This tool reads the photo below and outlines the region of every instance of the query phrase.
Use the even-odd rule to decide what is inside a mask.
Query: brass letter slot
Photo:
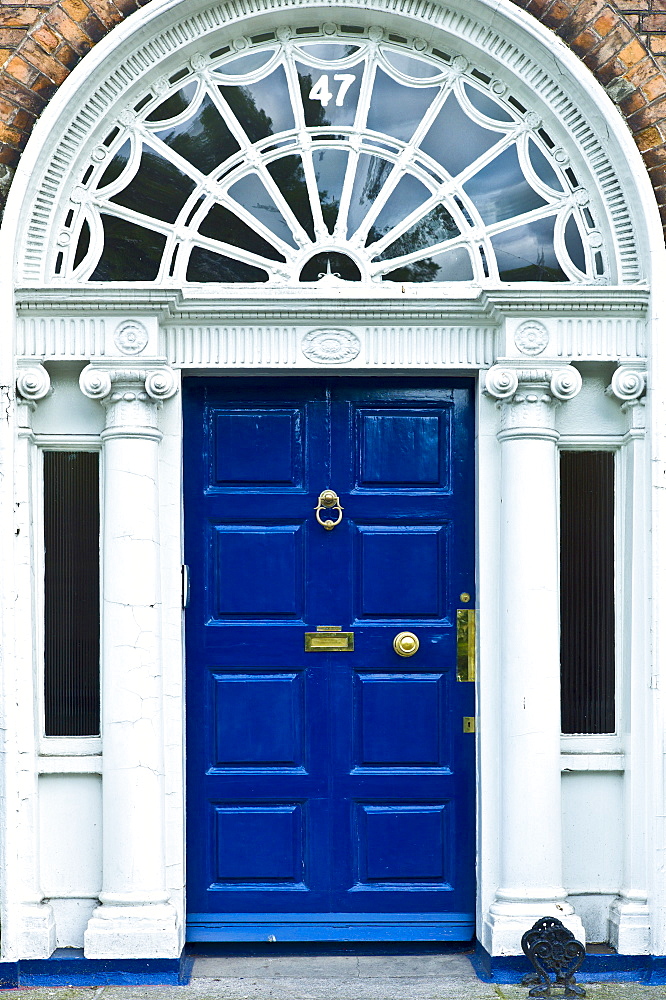
[[[468,682],[475,682],[475,655],[476,651],[475,632],[475,611],[471,609],[458,609],[457,614],[457,681]]]
[[[342,632],[340,626],[317,626],[317,632],[305,632],[305,651],[354,651],[354,632]]]

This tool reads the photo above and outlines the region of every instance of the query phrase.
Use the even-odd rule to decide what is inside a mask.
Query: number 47
[[[329,89],[329,78],[328,74],[323,74],[316,82],[310,91],[309,96],[309,100],[318,100],[325,109],[334,95]],[[333,81],[341,83],[335,101],[335,105],[339,107],[343,106],[344,99],[350,87],[357,77],[352,74],[337,74],[333,76]]]

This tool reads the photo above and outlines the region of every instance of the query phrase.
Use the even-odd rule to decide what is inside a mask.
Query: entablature
[[[454,369],[465,370],[486,368],[499,358],[590,360],[618,362],[646,357],[646,323],[649,295],[647,288],[636,288],[573,289],[476,292],[452,298],[409,292],[399,297],[383,295],[305,297],[299,289],[267,298],[253,291],[234,298],[165,289],[115,288],[99,290],[26,289],[17,291],[17,356],[52,360],[89,360],[105,357],[161,357],[179,368],[345,368]]]

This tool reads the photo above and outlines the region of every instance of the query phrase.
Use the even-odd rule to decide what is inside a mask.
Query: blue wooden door
[[[463,718],[474,715],[473,684],[456,681],[456,611],[463,593],[473,595],[474,458],[471,380],[287,379],[196,379],[185,380],[185,541],[192,593],[187,613],[187,894],[189,940],[470,939],[474,928],[474,736],[463,731]],[[353,651],[305,651],[305,633],[333,625],[353,634]],[[339,494],[343,520],[326,531],[314,517],[318,496],[326,488]],[[392,641],[402,631],[414,632],[421,646],[413,657],[397,656]]]

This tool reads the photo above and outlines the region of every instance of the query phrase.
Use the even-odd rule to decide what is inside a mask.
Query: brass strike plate
[[[354,632],[341,632],[341,626],[317,626],[317,632],[305,632],[305,652],[324,651],[354,651]]]
[[[475,717],[463,717],[463,733],[475,733]]]
[[[456,617],[457,637],[457,681],[464,682],[474,682],[476,678],[475,671],[476,644],[475,625],[475,609],[458,609]]]

